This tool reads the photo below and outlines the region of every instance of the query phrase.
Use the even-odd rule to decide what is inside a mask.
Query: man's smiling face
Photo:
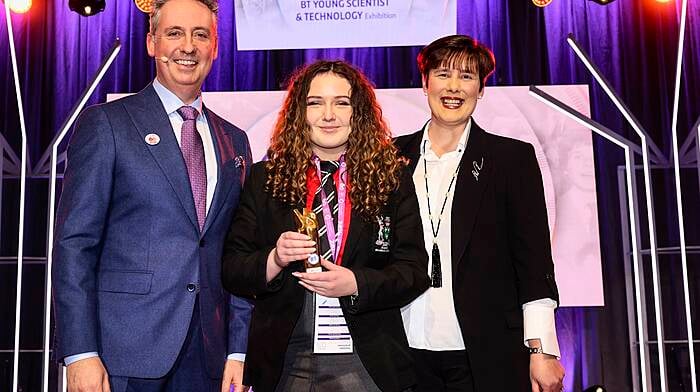
[[[148,54],[156,59],[157,76],[160,83],[185,101],[198,95],[202,84],[211,69],[212,63],[218,53],[216,26],[216,16],[203,4],[194,0],[170,0],[161,8],[155,32],[148,34],[147,41]]]

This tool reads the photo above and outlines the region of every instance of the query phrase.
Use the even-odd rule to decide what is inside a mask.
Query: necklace
[[[427,159],[423,155],[424,169],[424,178],[428,211],[429,218],[431,226],[431,231],[433,236],[432,257],[431,280],[431,287],[438,288],[442,286],[442,276],[441,267],[440,252],[437,240],[443,213],[452,188],[461,166],[461,159],[453,174],[447,189],[437,221],[437,225],[434,223],[431,209],[429,187],[428,188]]]

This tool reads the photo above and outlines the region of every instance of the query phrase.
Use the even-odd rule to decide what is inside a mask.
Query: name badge
[[[388,216],[377,216],[376,218],[378,225],[377,240],[375,241],[375,245],[374,252],[380,252],[385,253],[389,252],[390,243],[391,227],[391,218]]]
[[[315,306],[314,349],[314,354],[344,354],[353,352],[353,345],[351,336],[339,302],[338,298],[329,298],[315,293]]]

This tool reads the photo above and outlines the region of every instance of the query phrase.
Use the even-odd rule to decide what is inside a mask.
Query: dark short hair
[[[160,17],[160,13],[162,8],[169,0],[152,0],[152,6],[153,8],[150,14],[150,33],[155,34],[159,21]],[[218,0],[195,0],[204,5],[213,13],[215,17],[218,16]]]
[[[488,78],[493,72],[495,68],[495,59],[491,50],[487,47],[473,38],[465,35],[451,35],[437,39],[423,48],[419,53],[417,57],[417,61],[420,72],[427,82],[430,71],[437,68],[445,66],[449,68],[458,68],[466,65],[468,71],[478,73],[480,81],[480,90],[482,90]]]

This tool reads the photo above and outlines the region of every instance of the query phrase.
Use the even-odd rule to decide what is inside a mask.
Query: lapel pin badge
[[[382,252],[384,253],[389,252],[390,248],[391,224],[391,218],[388,216],[378,216],[376,217],[378,225],[377,239],[375,242],[375,252]]]
[[[144,139],[147,144],[153,146],[159,144],[160,140],[160,136],[154,133],[148,133],[150,134],[146,135]]]
[[[483,168],[484,162],[484,160],[482,156],[480,163],[480,164],[475,161],[473,161],[473,167],[472,174],[477,182],[479,179],[480,172]]]

